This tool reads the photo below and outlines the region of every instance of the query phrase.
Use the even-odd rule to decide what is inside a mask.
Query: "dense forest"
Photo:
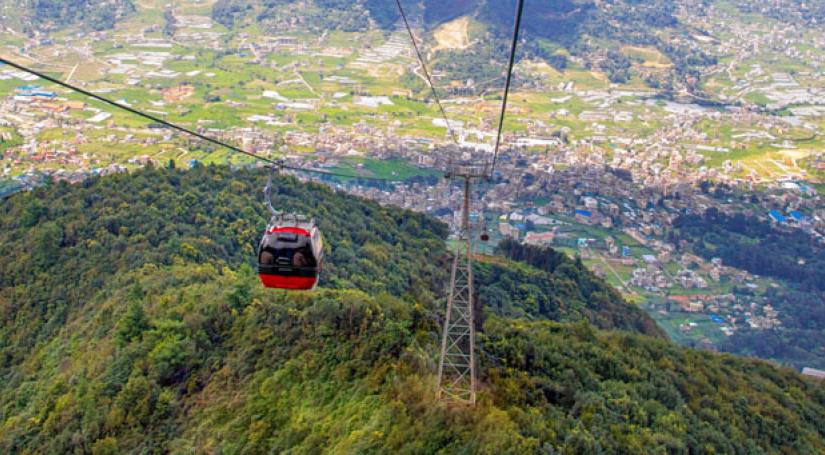
[[[277,205],[315,215],[327,238],[329,261],[319,290],[305,294],[262,289],[250,264],[256,236],[266,223],[259,195],[265,172],[198,166],[194,170],[154,169],[90,180],[76,187],[58,183],[0,202],[0,392],[0,453],[279,453],[489,453],[777,453],[817,453],[825,450],[825,388],[793,372],[764,362],[682,349],[663,339],[649,321],[575,261],[553,251],[503,243],[497,257],[481,258],[477,271],[485,305],[480,343],[480,404],[474,409],[448,409],[434,401],[434,377],[446,263],[445,226],[428,218],[284,178],[277,181]]]
[[[728,215],[710,208],[704,215],[683,216],[676,220],[670,240],[677,244],[687,244],[692,251],[706,259],[721,258],[724,264],[746,270],[754,274],[783,280],[791,285],[791,290],[768,289],[766,296],[774,307],[778,309],[783,325],[780,329],[768,331],[752,331],[746,328],[727,340],[722,348],[728,351],[767,358],[780,359],[793,365],[825,368],[825,347],[822,342],[825,337],[825,261],[825,248],[817,240],[800,230],[780,230],[763,220],[741,214]]]

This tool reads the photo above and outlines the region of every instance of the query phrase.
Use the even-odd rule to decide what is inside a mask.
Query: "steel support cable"
[[[513,70],[517,48],[524,4],[524,0],[517,0],[516,13],[512,40],[503,100],[495,146],[493,159],[489,177],[491,180],[496,166],[502,135],[512,77]]]
[[[407,19],[406,15],[400,0],[396,0],[397,7],[410,37],[411,42],[430,88],[449,132],[454,143],[458,146],[458,140],[456,135],[451,126],[445,110],[440,100],[425,62],[418,46],[412,30]]]
[[[369,177],[290,166],[286,165],[281,161],[263,157],[228,143],[173,123],[123,104],[62,81],[2,57],[0,57],[0,63],[4,63],[12,67],[91,98],[159,124],[218,146],[223,147],[233,152],[245,155],[255,159],[285,169],[310,174],[324,175],[334,177],[357,179],[373,181],[398,182],[400,180],[373,177]]]

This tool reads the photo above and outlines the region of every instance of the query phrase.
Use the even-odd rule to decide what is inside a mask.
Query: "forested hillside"
[[[0,347],[7,359],[22,356],[39,341],[53,335],[52,329],[65,322],[79,302],[85,302],[118,275],[150,264],[162,266],[188,262],[221,269],[254,264],[255,248],[268,219],[261,190],[266,181],[266,172],[201,166],[193,170],[149,169],[130,175],[88,180],[76,188],[63,183],[12,197],[0,210],[0,243],[5,249],[0,261],[0,298],[6,310],[12,307],[15,319],[0,335]],[[357,289],[372,294],[386,293],[433,307],[444,289],[449,258],[445,249],[446,226],[424,216],[337,194],[323,185],[306,186],[289,177],[276,182],[275,204],[285,209],[315,216],[326,238],[328,260],[324,268],[323,285],[328,288]],[[508,300],[503,312],[515,305],[536,316],[558,320],[580,320],[586,312],[595,324],[598,315],[600,327],[633,330],[656,335],[660,334],[643,313],[626,305],[619,296],[584,268],[565,258],[566,268],[553,277],[553,283],[538,271],[530,272],[539,277],[531,288],[511,284],[520,277],[499,263],[483,269],[494,276],[511,276],[487,282],[489,295]],[[606,297],[600,300],[586,298],[589,294],[572,294],[582,282]],[[629,311],[647,320],[648,324],[626,318]],[[13,338],[15,355],[6,350]],[[491,305],[491,311],[499,311],[499,305]]]
[[[266,176],[263,171],[197,167],[191,171],[155,169],[91,180],[75,187],[59,184],[11,197],[0,203],[0,428],[0,452],[5,453],[190,453],[279,453],[291,448],[294,453],[655,453],[817,453],[825,450],[825,388],[790,371],[764,362],[685,350],[654,336],[660,333],[649,320],[576,262],[554,252],[503,244],[500,257],[481,259],[477,273],[485,310],[479,341],[482,390],[476,409],[447,409],[434,401],[434,377],[446,263],[445,226],[424,217],[283,178],[277,182],[279,205],[315,215],[327,238],[329,262],[322,277],[322,288],[309,294],[262,289],[250,265],[256,237],[266,222],[259,192]],[[622,330],[604,333],[593,326]]]

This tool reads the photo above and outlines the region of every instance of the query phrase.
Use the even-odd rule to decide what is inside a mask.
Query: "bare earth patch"
[[[433,50],[444,50],[463,49],[467,48],[470,44],[468,33],[469,21],[469,17],[465,16],[444,24],[434,31],[434,35],[437,45]]]
[[[527,70],[537,73],[545,75],[551,78],[557,78],[562,77],[562,73],[557,70],[550,65],[545,62],[540,60],[530,61],[525,64]]]
[[[659,51],[653,48],[630,46],[624,46],[621,51],[626,55],[632,57],[639,57],[644,60],[643,66],[647,68],[662,69],[668,69],[673,66],[669,59]]]
[[[809,157],[809,156],[814,153],[810,150],[783,150],[778,153],[784,158],[789,159],[795,161],[805,159]]]

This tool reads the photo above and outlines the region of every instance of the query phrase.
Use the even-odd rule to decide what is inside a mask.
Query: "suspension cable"
[[[508,66],[507,75],[501,111],[492,164],[490,171],[490,179],[492,179],[496,165],[501,142],[503,128],[505,119],[509,93],[512,79],[513,70],[517,48],[524,4],[524,0],[517,0],[516,14]]]
[[[436,89],[421,53],[411,28],[400,0],[396,0],[397,7],[410,37],[410,39],[427,81],[444,120],[445,124],[454,143],[458,146],[458,140],[456,135],[451,126],[444,108],[437,93]]]
[[[263,162],[289,170],[304,173],[373,181],[399,182],[398,178],[394,179],[361,176],[285,165],[280,161],[263,157],[223,141],[197,132],[193,130],[176,124],[102,96],[96,94],[71,84],[64,82],[0,56],[0,63],[4,63],[12,67],[91,98],[159,124],[224,148],[236,153],[242,154]]]

